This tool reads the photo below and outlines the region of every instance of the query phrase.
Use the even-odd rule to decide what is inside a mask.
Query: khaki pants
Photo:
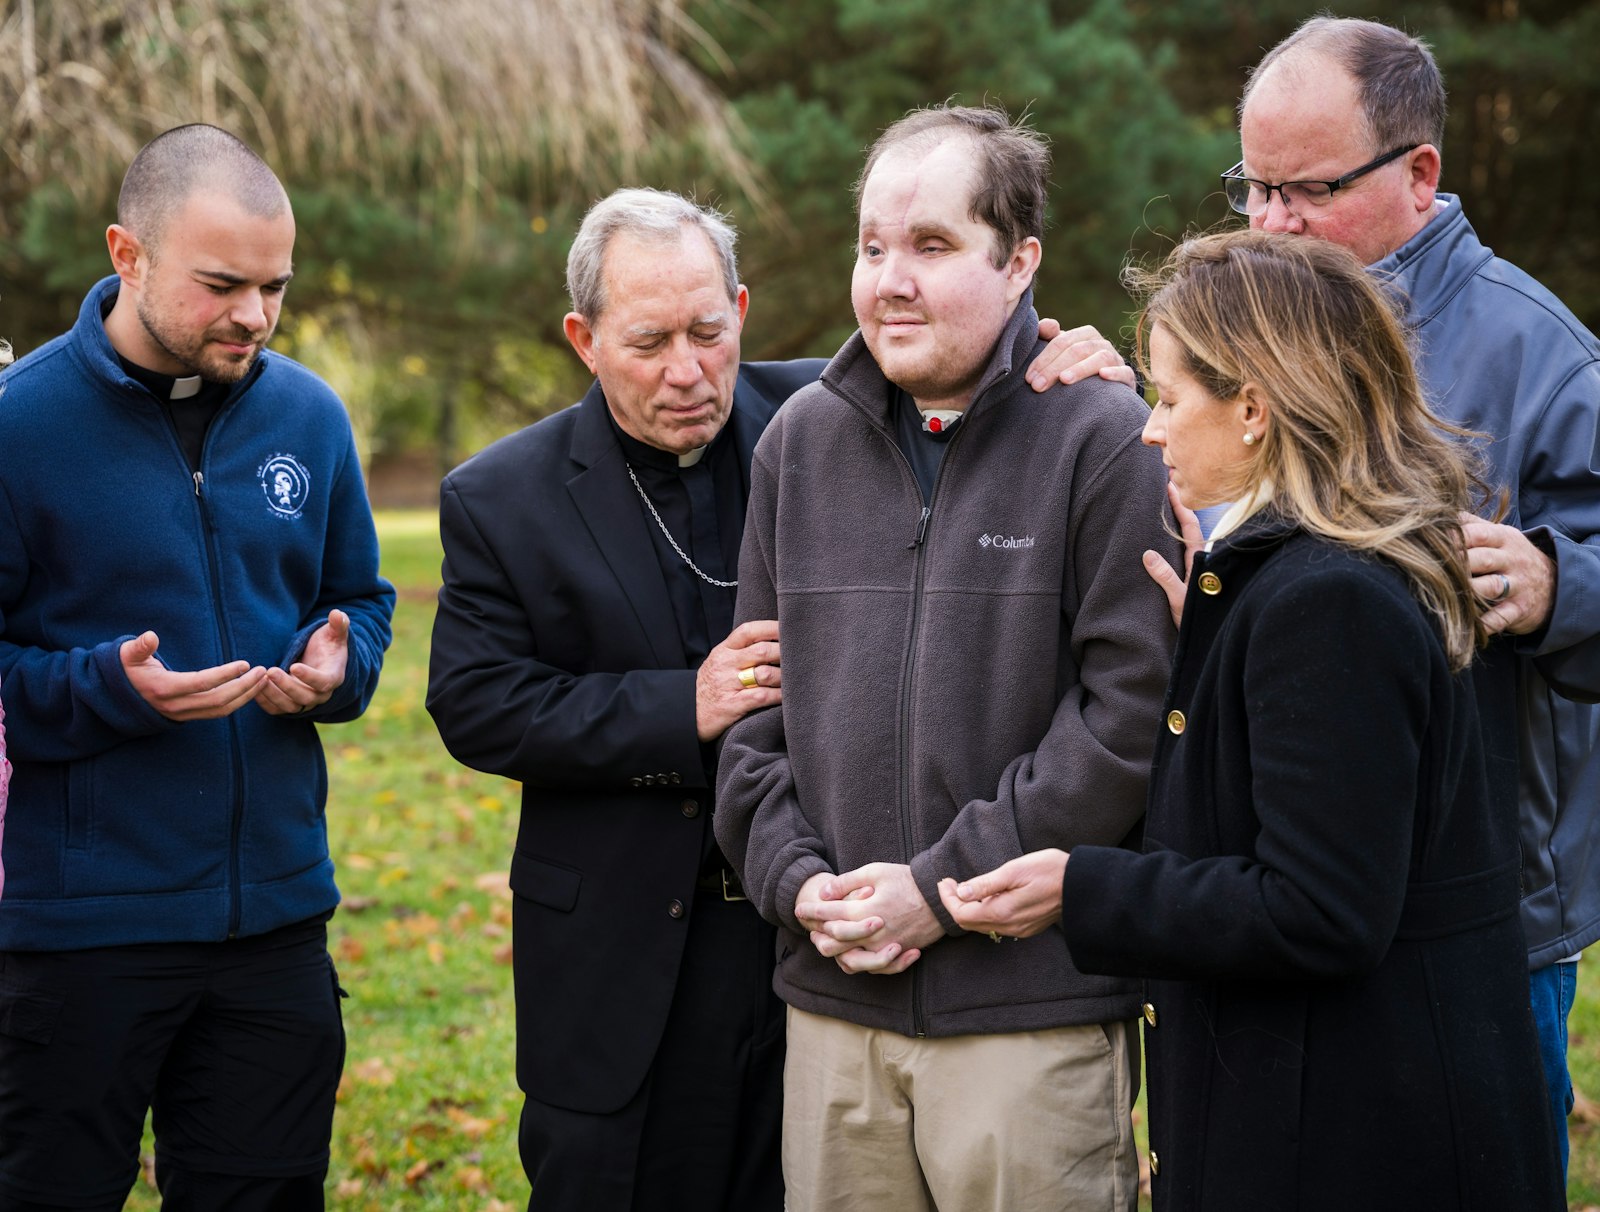
[[[915,1039],[789,1008],[784,1089],[783,1164],[788,1212],[1129,1212],[1136,1207],[1138,1179],[1130,1112],[1137,1092],[1138,1045],[1135,1024],[1117,1023],[1022,1033]]]

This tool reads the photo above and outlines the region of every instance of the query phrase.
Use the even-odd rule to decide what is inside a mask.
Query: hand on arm
[[[707,655],[696,676],[696,723],[699,740],[706,742],[713,741],[735,722],[751,712],[781,703],[781,672],[777,622],[773,620],[750,620],[738,626]]]
[[[1069,855],[1060,849],[1045,849],[1020,856],[987,873],[961,883],[949,878],[939,881],[939,895],[949,914],[966,930],[1022,938],[1034,936],[1061,919],[1063,877]]]
[[[326,624],[311,634],[300,662],[293,663],[287,671],[276,667],[269,669],[259,697],[260,707],[271,715],[291,715],[308,711],[326,702],[344,681],[348,657],[349,637],[349,616],[341,610],[331,610]]]
[[[253,668],[243,660],[212,668],[190,672],[178,672],[169,669],[155,656],[160,642],[155,632],[148,631],[121,644],[119,652],[121,663],[131,685],[148,704],[166,718],[178,722],[225,717],[256,698],[267,683],[267,670],[258,666]]]
[[[1524,636],[1544,626],[1549,620],[1556,590],[1556,564],[1516,527],[1489,522],[1464,512],[1461,517],[1473,587],[1489,604],[1482,619],[1490,634],[1505,632]]]
[[[1177,489],[1169,482],[1166,490],[1173,513],[1179,524],[1184,552],[1184,575],[1181,579],[1176,572],[1160,554],[1153,550],[1146,550],[1141,558],[1147,572],[1166,595],[1174,626],[1180,626],[1187,590],[1187,581],[1196,552],[1203,549],[1205,542],[1197,515],[1183,504]]]
[[[1064,332],[1057,320],[1046,318],[1040,320],[1039,336],[1050,343],[1029,366],[1027,374],[1029,385],[1037,392],[1042,392],[1058,382],[1069,385],[1097,374],[1102,378],[1136,388],[1135,373],[1114,346],[1099,334],[1093,326],[1081,326]]]
[[[811,931],[811,940],[821,954],[834,959],[846,973],[869,972],[886,975],[901,972],[915,962],[927,946],[943,937],[944,931],[919,889],[907,864],[874,863],[837,876],[806,881],[796,902],[796,915]],[[808,891],[817,894],[806,900]]]

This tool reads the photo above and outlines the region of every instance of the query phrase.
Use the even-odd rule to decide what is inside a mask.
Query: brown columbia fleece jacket
[[[894,436],[892,390],[857,332],[833,359],[821,378],[784,405],[756,448],[741,563],[737,617],[780,620],[784,704],[746,716],[726,733],[718,780],[715,835],[760,912],[782,928],[775,989],[793,1007],[911,1036],[1032,1030],[1134,1017],[1138,999],[1131,981],[1078,973],[1058,929],[1003,947],[959,929],[938,901],[936,881],[977,875],[1034,848],[1135,844],[1174,635],[1164,597],[1140,565],[1147,547],[1177,560],[1177,547],[1163,522],[1165,474],[1159,455],[1138,440],[1148,410],[1133,391],[1098,379],[1034,394],[1023,372],[1042,347],[1029,294],[1013,314],[944,457],[928,509]],[[900,976],[850,975],[817,953],[793,915],[798,888],[817,871],[843,872],[873,861],[906,862],[948,933]]]

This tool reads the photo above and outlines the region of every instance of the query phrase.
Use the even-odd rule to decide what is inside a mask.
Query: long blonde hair
[[[1385,558],[1401,568],[1419,602],[1436,617],[1452,668],[1464,668],[1487,637],[1481,619],[1482,600],[1472,588],[1458,511],[1469,510],[1481,484],[1476,455],[1459,439],[1473,436],[1431,412],[1417,378],[1398,307],[1351,253],[1327,241],[1238,229],[1186,240],[1156,271],[1130,270],[1129,284],[1149,297],[1139,322],[1139,357],[1146,364],[1149,331],[1158,322],[1180,347],[1187,371],[1218,400],[1235,401],[1251,383],[1270,401],[1270,425],[1235,487],[1240,499],[1270,481],[1274,509],[1309,532]]]

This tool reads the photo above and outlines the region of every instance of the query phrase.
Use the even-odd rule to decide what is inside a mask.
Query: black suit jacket
[[[514,942],[519,1085],[539,1101],[587,1112],[616,1111],[639,1089],[656,1052],[676,984],[712,802],[695,722],[695,670],[689,667],[652,540],[597,383],[579,404],[489,446],[444,478],[439,522],[446,556],[431,649],[427,706],[450,753],[468,766],[523,781],[525,791],[510,884],[519,901]],[[819,377],[823,360],[741,365],[729,426],[747,473],[755,442],[787,395]]]

